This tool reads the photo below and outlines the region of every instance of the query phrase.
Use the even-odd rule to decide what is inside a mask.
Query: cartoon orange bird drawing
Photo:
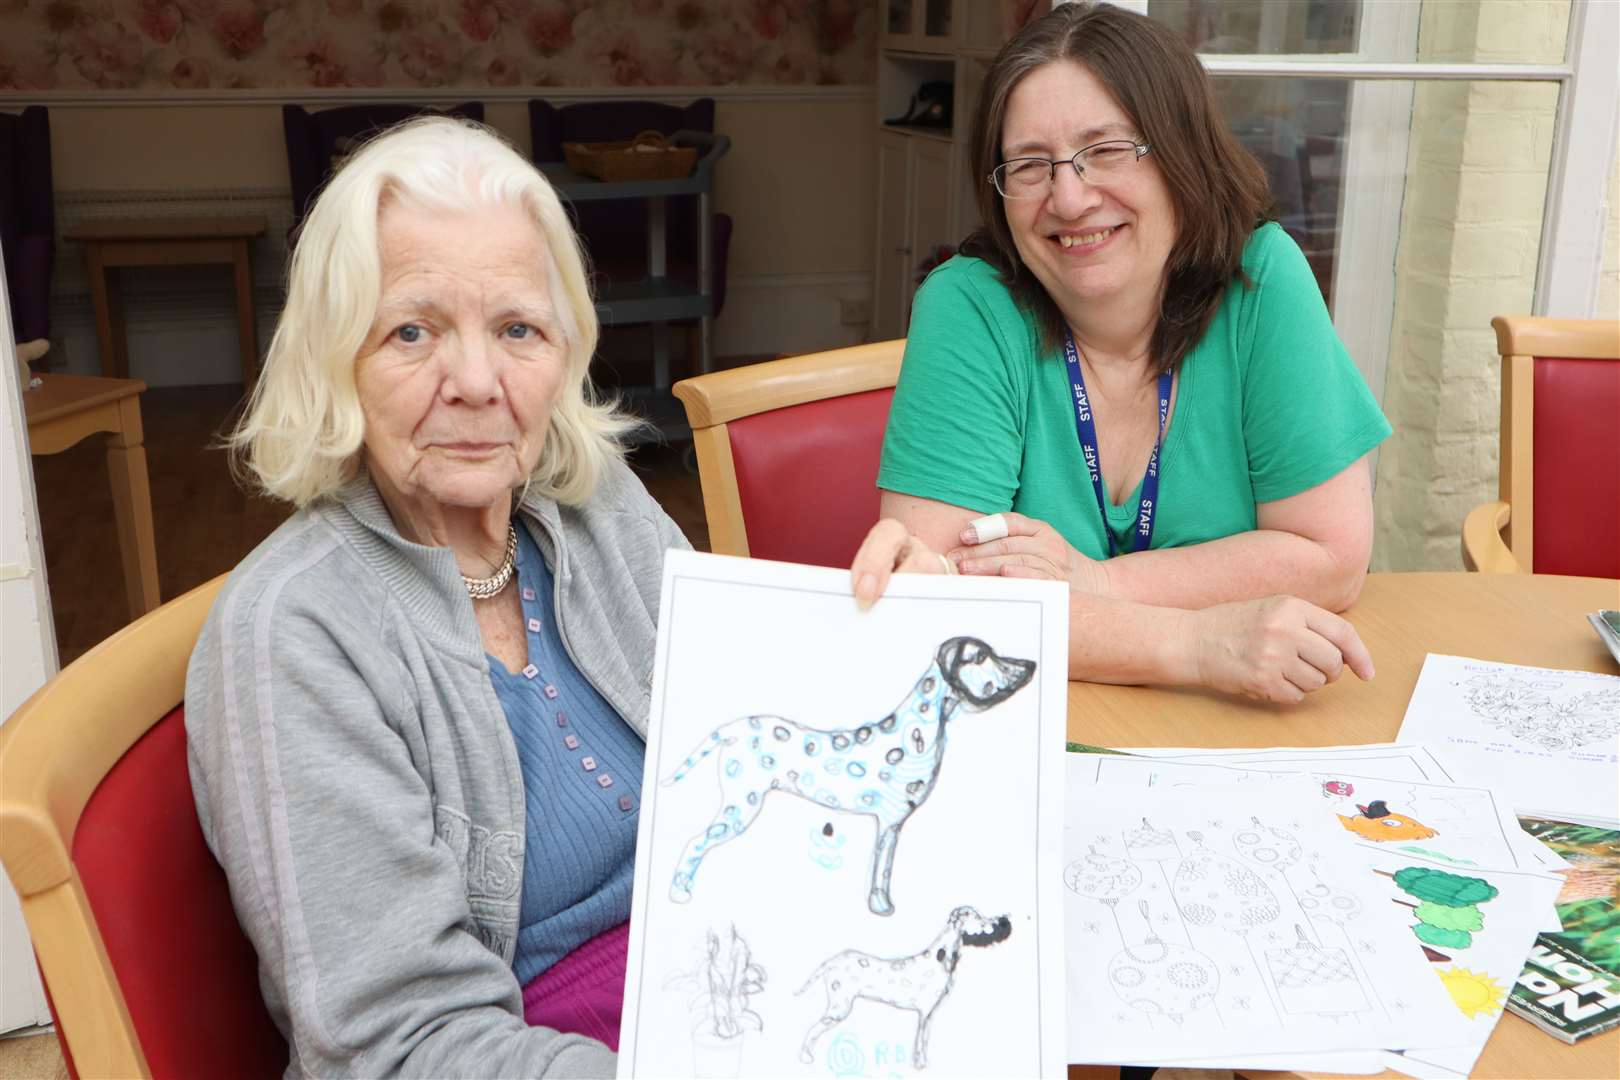
[[[1436,831],[1408,816],[1390,811],[1384,800],[1375,800],[1364,806],[1358,804],[1359,816],[1350,817],[1337,815],[1345,828],[1368,840],[1384,842],[1427,839],[1436,835]]]

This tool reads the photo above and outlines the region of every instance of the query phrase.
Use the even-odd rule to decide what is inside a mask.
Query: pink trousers
[[[616,1052],[618,1048],[628,949],[628,923],[624,923],[583,943],[523,988],[524,1018],[529,1025],[549,1027],[565,1033],[576,1033],[600,1040]]]

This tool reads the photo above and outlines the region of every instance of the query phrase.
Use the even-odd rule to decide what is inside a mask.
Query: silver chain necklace
[[[503,561],[493,575],[483,578],[475,578],[462,575],[462,579],[470,597],[475,601],[492,598],[500,593],[511,580],[515,567],[515,557],[518,542],[515,527],[510,523]]]

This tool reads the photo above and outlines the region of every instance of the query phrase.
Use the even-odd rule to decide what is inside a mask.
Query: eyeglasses
[[[1048,159],[1040,157],[1019,157],[1003,162],[988,177],[1003,197],[1009,199],[1044,198],[1050,191],[1055,179],[1057,166],[1070,163],[1078,176],[1093,184],[1105,184],[1129,173],[1141,158],[1151,151],[1151,145],[1126,139],[1101,141],[1081,149],[1070,159]]]

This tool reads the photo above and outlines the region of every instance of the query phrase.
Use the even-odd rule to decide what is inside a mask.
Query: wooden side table
[[[142,381],[49,373],[41,375],[42,385],[22,394],[32,455],[47,455],[64,451],[92,434],[107,432],[107,459],[125,587],[132,619],[137,618],[160,605],[149,482],[138,399],[147,386]]]
[[[254,319],[249,242],[266,231],[264,217],[213,218],[106,220],[87,221],[64,232],[64,238],[85,244],[103,372],[109,378],[128,378],[128,362],[122,296],[114,269],[124,267],[227,263],[233,266],[243,389],[251,389],[257,374],[257,343]]]

